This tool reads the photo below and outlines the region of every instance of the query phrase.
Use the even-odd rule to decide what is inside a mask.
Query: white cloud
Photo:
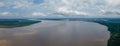
[[[120,11],[116,10],[109,10],[111,11],[107,11],[103,14],[108,15],[114,15],[112,16],[120,15]]]
[[[2,2],[0,2],[0,7],[4,6],[5,4]]]
[[[16,18],[23,17],[19,15],[21,14],[16,13],[12,13],[7,11],[5,12],[0,12],[0,17],[5,18]]]
[[[0,6],[4,5],[9,7],[13,7],[11,8],[18,10],[17,12],[21,15],[21,17],[26,15],[28,17],[32,17],[30,16],[35,17],[40,17],[44,16],[45,17],[54,16],[52,17],[67,15],[63,17],[66,17],[70,15],[74,16],[83,15],[88,16],[86,15],[93,17],[91,16],[96,16],[100,15],[98,16],[104,16],[102,17],[106,16],[107,11],[108,12],[111,12],[113,10],[119,10],[116,12],[117,11],[113,11],[111,14],[114,16],[115,15],[120,15],[118,14],[120,11],[120,9],[117,7],[116,9],[116,5],[117,6],[119,6],[120,2],[119,4],[120,0],[101,0],[103,1],[99,0],[44,0],[45,2],[41,4],[34,4],[32,1],[34,0],[8,0],[7,3],[8,4],[1,3],[0,1]],[[23,14],[21,14],[18,12],[22,9],[24,11]],[[11,14],[5,13],[3,14],[7,14],[9,15]],[[31,16],[30,14],[31,12]],[[56,13],[58,14],[55,14]]]
[[[34,17],[38,16],[38,17],[42,16],[46,16],[46,15],[40,12],[34,12],[33,11],[32,16],[36,16]]]
[[[12,13],[8,12],[1,12],[0,15],[10,15]]]
[[[116,5],[120,5],[120,0],[107,0],[107,1],[109,5],[114,5],[112,6]]]
[[[64,7],[61,7],[57,9],[57,13],[65,14],[72,15],[91,15],[89,13],[80,11],[74,10],[72,10],[68,8],[63,6]]]
[[[23,8],[27,9],[31,8],[33,3],[29,2],[27,0],[25,1],[14,1],[13,4],[14,6],[12,7],[16,9],[17,8],[25,9]],[[33,4],[33,6],[34,6],[34,5]]]

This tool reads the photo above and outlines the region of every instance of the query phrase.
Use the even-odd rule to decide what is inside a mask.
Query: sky
[[[55,18],[69,18],[67,17],[72,18],[88,18],[90,17],[95,18],[99,17],[97,18],[105,17],[112,18],[116,17],[120,17],[120,0],[0,0],[0,18],[52,18],[50,17]]]

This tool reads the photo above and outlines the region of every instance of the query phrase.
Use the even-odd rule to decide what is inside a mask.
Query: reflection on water
[[[14,28],[0,28],[0,46],[107,46],[107,41],[109,37],[109,32],[107,31],[107,27],[96,23],[87,22],[75,21],[41,21],[43,22],[32,25],[24,27]]]

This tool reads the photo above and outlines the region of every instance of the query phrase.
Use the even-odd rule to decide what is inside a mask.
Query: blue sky
[[[51,17],[55,18],[59,17],[57,18],[72,17],[87,18],[92,17],[107,17],[109,18],[120,17],[120,0],[101,0],[103,1],[99,0],[0,0],[0,18],[38,18]]]

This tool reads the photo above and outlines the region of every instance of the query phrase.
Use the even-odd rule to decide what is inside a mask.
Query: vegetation
[[[22,19],[14,20],[10,19],[12,20],[7,19],[9,20],[5,19],[1,19],[0,22],[0,28],[8,28],[21,27],[26,26],[36,23],[41,22],[39,21],[26,20]]]
[[[108,46],[120,46],[120,20],[118,19],[107,19],[103,20],[95,20],[94,22],[107,26],[109,31],[110,31],[110,39],[108,41]]]

